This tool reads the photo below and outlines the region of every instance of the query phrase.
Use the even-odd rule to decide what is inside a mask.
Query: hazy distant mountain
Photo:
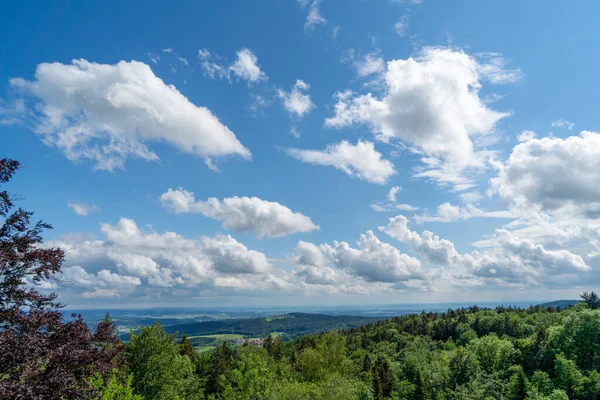
[[[566,308],[570,306],[574,305],[580,302],[580,300],[555,300],[557,301],[553,301],[540,304],[539,305],[543,307],[557,307]]]

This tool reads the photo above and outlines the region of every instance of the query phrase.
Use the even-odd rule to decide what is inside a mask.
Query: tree
[[[98,388],[101,400],[144,400],[142,396],[134,394],[131,386],[132,380],[131,376],[128,377],[125,385],[123,385],[121,377],[121,371],[115,370],[109,376],[108,380],[104,380],[101,376],[93,380],[94,385]]]
[[[221,393],[224,389],[221,383],[225,376],[227,374],[235,367],[234,362],[233,351],[225,341],[223,344],[219,346],[208,354],[202,357],[198,365],[198,375],[202,377],[205,381],[205,390],[206,394],[216,394]]]
[[[194,373],[194,366],[189,358],[180,354],[179,349],[175,342],[175,335],[168,335],[156,321],[153,325],[141,328],[138,334],[130,333],[130,341],[125,352],[129,370],[133,378],[132,385],[135,393],[143,396],[147,399],[160,400],[183,399],[202,399],[202,393],[199,380]]]
[[[580,383],[583,377],[581,373],[578,369],[574,361],[566,359],[566,358],[562,353],[557,355],[555,362],[555,378],[554,383],[556,388],[564,390],[570,398],[573,397],[575,389]]]
[[[514,372],[509,381],[507,395],[507,400],[526,400],[529,386],[528,380],[521,366],[516,366],[511,368]]]
[[[477,366],[476,361],[472,355],[463,347],[458,347],[451,357],[449,363],[450,377],[450,381],[454,389],[458,386],[464,385],[473,379],[477,371]]]
[[[593,291],[589,293],[585,292],[581,295],[580,296],[583,301],[587,306],[588,308],[592,309],[596,309],[600,308],[600,297]]]
[[[189,339],[186,334],[184,334],[181,339],[178,345],[179,347],[179,351],[180,355],[185,356],[183,355],[188,356],[188,357],[194,364],[196,361],[196,353],[193,347],[192,343]]]
[[[509,340],[501,339],[494,335],[488,335],[475,340],[469,344],[469,348],[476,356],[484,372],[490,374],[498,372],[505,373],[513,362],[517,353],[513,345]]]
[[[272,337],[274,336],[270,335],[265,339],[263,346],[269,355],[274,359],[278,361],[282,359],[283,355],[283,344],[279,336]]]
[[[102,321],[93,334],[79,316],[73,315],[75,321],[63,323],[62,305],[56,301],[56,293],[45,294],[37,290],[40,284],[49,283],[60,270],[64,259],[64,252],[57,248],[43,248],[42,232],[53,227],[43,222],[31,223],[33,213],[19,208],[15,210],[15,204],[7,191],[0,192],[0,220],[4,220],[0,228],[0,399],[77,399],[95,396],[98,392],[91,379],[99,374],[104,380],[117,365],[122,365],[122,345],[116,336],[110,322]],[[3,158],[0,162],[0,187],[11,180],[19,167],[19,162]]]

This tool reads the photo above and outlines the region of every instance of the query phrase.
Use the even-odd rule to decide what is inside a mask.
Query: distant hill
[[[544,307],[557,307],[566,308],[570,306],[572,306],[580,302],[580,300],[555,300],[557,301],[548,302],[540,304],[539,305],[539,306]]]
[[[334,316],[318,314],[300,313],[290,313],[282,315],[262,318],[218,320],[171,325],[163,327],[167,333],[187,334],[189,336],[200,336],[220,334],[237,334],[249,337],[263,337],[273,332],[284,332],[286,338],[292,338],[302,335],[325,332],[335,329],[339,330],[358,327],[379,321],[384,318],[378,317],[350,316]]]

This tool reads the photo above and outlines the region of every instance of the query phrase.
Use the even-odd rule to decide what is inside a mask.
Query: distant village
[[[231,344],[239,346],[243,345],[247,343],[248,344],[257,346],[261,348],[263,347],[264,339],[265,338],[239,338],[237,339],[232,339],[228,341],[230,345]]]

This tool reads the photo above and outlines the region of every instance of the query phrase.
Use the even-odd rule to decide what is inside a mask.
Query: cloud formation
[[[462,174],[466,168],[482,168],[484,164],[484,153],[478,153],[474,143],[475,139],[492,133],[497,122],[511,114],[490,109],[480,98],[479,93],[483,80],[498,83],[509,80],[512,75],[501,68],[504,64],[499,61],[499,56],[486,58],[487,63],[483,63],[462,51],[443,48],[426,47],[414,57],[389,61],[385,73],[385,89],[383,97],[370,93],[361,95],[348,90],[337,93],[334,116],[326,119],[326,125],[333,128],[341,128],[359,124],[367,125],[378,140],[386,142],[396,138],[420,152],[425,166],[415,175],[432,180],[440,184],[450,184],[460,191],[473,186]]]
[[[172,85],[168,85],[155,75],[147,64],[135,61],[122,61],[114,65],[94,63],[81,59],[68,64],[54,63],[42,63],[37,66],[34,81],[28,81],[21,78],[10,79],[11,86],[34,100],[35,104],[30,111],[36,116],[32,123],[34,132],[47,144],[58,148],[72,161],[90,160],[95,163],[95,169],[112,170],[123,168],[127,158],[132,157],[155,162],[160,157],[147,146],[153,142],[164,142],[181,152],[208,160],[219,157],[238,155],[245,159],[251,159],[251,152],[241,144],[233,132],[226,126],[207,108],[194,105]]]
[[[352,248],[348,243],[335,241],[333,245],[323,244],[319,246],[305,242],[299,242],[297,248],[296,263],[303,267],[299,273],[310,283],[325,284],[334,283],[339,279],[338,274],[332,267],[347,274],[360,278],[366,282],[398,283],[414,279],[418,280],[423,278],[420,261],[401,252],[389,244],[381,242],[372,231],[368,231],[364,234],[361,234],[356,248]]]
[[[305,8],[310,4],[308,8],[308,12],[304,28],[305,33],[309,33],[313,31],[319,25],[323,25],[327,23],[327,20],[323,16],[320,11],[320,0],[300,0],[299,2],[302,7]]]
[[[77,202],[68,202],[67,204],[77,215],[82,216],[87,216],[99,210],[99,209],[100,208],[93,204],[88,204]]]
[[[308,232],[319,229],[310,218],[298,212],[295,213],[287,207],[276,202],[267,201],[254,197],[232,197],[221,200],[214,198],[210,198],[205,201],[196,201],[193,193],[180,188],[174,190],[170,188],[160,196],[159,200],[163,207],[175,213],[199,213],[203,215],[223,222],[223,227],[238,232],[245,232],[250,231],[255,233],[257,237],[270,237],[275,238],[303,232]]]
[[[376,151],[373,143],[366,141],[358,141],[357,145],[353,145],[349,142],[344,140],[338,143],[329,145],[326,149],[320,150],[288,149],[287,154],[305,163],[309,163],[314,165],[331,166],[342,171],[351,176],[377,184],[385,184],[391,176],[396,173],[393,163],[387,160],[383,159],[382,154]]]
[[[121,218],[116,225],[103,224],[101,230],[105,238],[97,240],[73,237],[67,237],[61,240],[49,241],[46,245],[65,249],[67,256],[62,280],[67,284],[72,284],[77,288],[95,288],[106,289],[111,297],[128,294],[135,290],[154,287],[161,288],[199,288],[205,290],[211,290],[217,285],[218,279],[245,276],[250,285],[264,285],[266,280],[272,280],[271,272],[272,267],[264,254],[248,248],[227,234],[212,237],[202,236],[196,239],[186,238],[174,232],[157,233],[148,227],[142,229],[131,219]]]
[[[477,277],[502,281],[506,283],[517,283],[522,286],[543,284],[557,275],[572,274],[587,272],[591,269],[581,257],[567,250],[551,250],[528,239],[521,239],[505,229],[497,229],[491,241],[491,249],[482,253],[475,251],[464,254],[459,253],[452,242],[441,238],[426,230],[420,235],[408,228],[408,219],[404,216],[400,215],[392,218],[387,226],[378,227],[380,230],[403,243],[407,244],[412,251],[423,256],[429,262],[454,269],[454,274],[458,276],[468,274]]]
[[[205,75],[213,79],[217,77],[231,81],[232,76],[240,80],[245,80],[250,84],[268,80],[268,77],[265,72],[261,70],[257,57],[252,51],[247,48],[242,48],[236,52],[236,60],[229,66],[216,62],[222,59],[221,57],[213,55],[208,49],[199,49],[198,54],[200,59],[200,63]]]
[[[556,217],[560,214],[596,219],[600,217],[600,188],[597,184],[600,180],[600,134],[584,130],[579,136],[572,136],[565,138],[537,138],[531,136],[514,147],[507,161],[501,167],[499,175],[491,180],[492,190],[515,209],[553,213]]]
[[[292,117],[299,119],[303,118],[314,106],[309,94],[307,92],[311,86],[301,80],[297,80],[290,92],[287,92],[282,89],[277,89],[277,95],[282,101],[284,107]]]

